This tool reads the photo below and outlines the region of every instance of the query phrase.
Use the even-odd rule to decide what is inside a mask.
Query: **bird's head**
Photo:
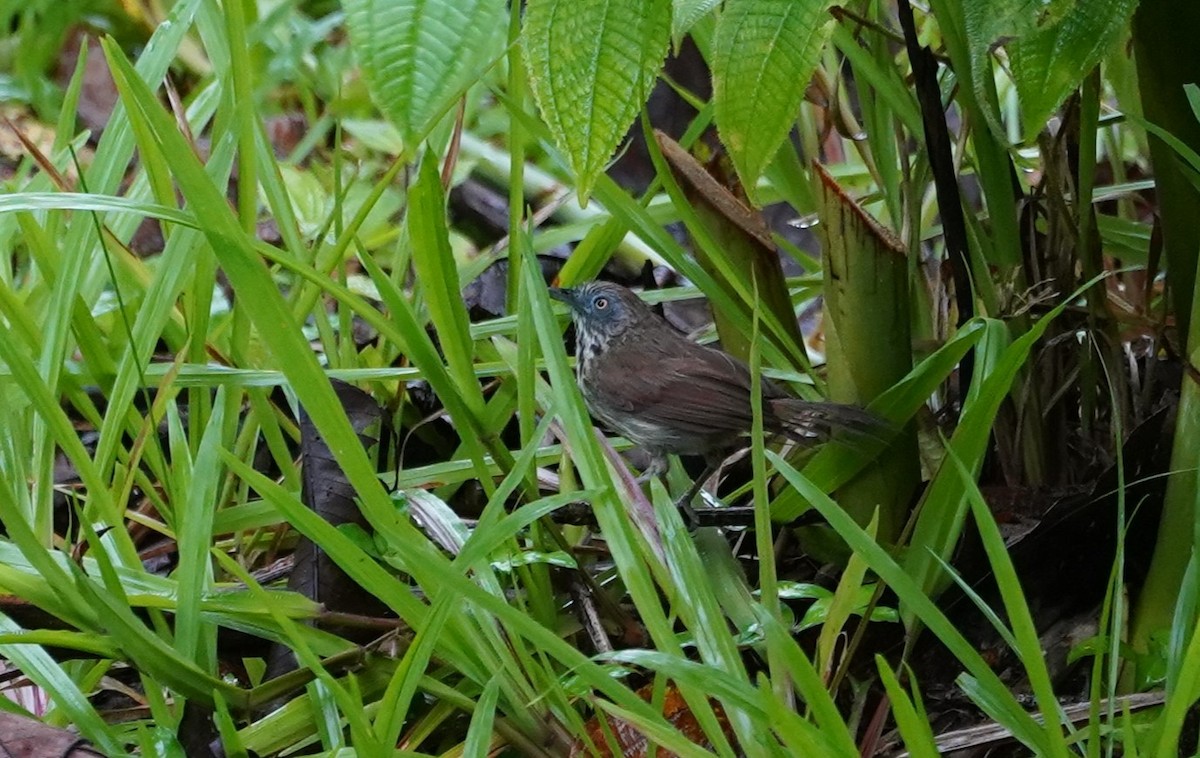
[[[647,305],[632,291],[622,286],[607,282],[593,281],[574,288],[561,289],[555,288],[550,289],[550,296],[567,304],[578,328],[599,331],[611,337],[652,313]]]
[[[580,347],[589,349],[579,351],[582,356],[589,352],[602,350],[610,340],[647,317],[654,318],[653,312],[634,292],[622,286],[607,282],[593,281],[574,288],[565,289],[551,288],[550,296],[567,304],[570,308]]]

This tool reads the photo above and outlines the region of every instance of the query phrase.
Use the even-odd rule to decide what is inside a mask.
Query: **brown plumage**
[[[666,454],[702,455],[713,466],[742,443],[752,426],[751,372],[744,363],[722,351],[690,341],[656,314],[634,292],[615,284],[594,281],[574,289],[551,290],[552,296],[570,305],[577,332],[577,378],[588,407],[599,421],[649,450],[655,460],[646,474],[659,474],[666,470]],[[811,443],[829,438],[836,428],[867,433],[879,423],[871,414],[851,406],[806,401],[790,396],[778,384],[762,379],[763,427],[771,434],[781,434],[797,441]]]

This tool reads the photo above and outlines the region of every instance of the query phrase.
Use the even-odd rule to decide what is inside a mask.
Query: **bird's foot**
[[[700,488],[695,484],[681,499],[676,502],[676,506],[681,512],[689,531],[704,527],[746,527],[753,526],[755,519],[754,508],[750,506],[705,506],[697,508],[692,503]],[[698,480],[698,484],[704,480]]]
[[[688,503],[684,503],[679,506],[686,525],[690,531],[704,527],[750,527],[754,525],[755,519],[755,509],[751,506],[717,507],[707,507],[697,508]]]

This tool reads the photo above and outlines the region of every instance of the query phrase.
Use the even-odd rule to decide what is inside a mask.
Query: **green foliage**
[[[450,373],[455,381],[455,393],[460,396],[473,414],[478,416],[483,412],[484,400],[473,368],[474,352],[467,314],[458,295],[461,288],[445,222],[445,200],[435,159],[428,153],[420,166],[418,178],[409,191],[410,210],[407,217],[409,238],[413,246],[413,266],[422,283],[423,294],[433,323],[437,330]]]
[[[502,52],[504,4],[493,0],[415,0],[403,2],[384,0],[348,0],[344,3],[347,24],[357,58],[375,101],[396,127],[409,150],[414,150],[439,120]]]
[[[672,39],[676,48],[680,45],[684,37],[698,21],[707,15],[719,4],[719,0],[674,0],[672,12]]]
[[[603,170],[649,95],[667,50],[670,34],[671,3],[667,0],[536,0],[527,5],[522,37],[532,91],[552,137],[578,178],[577,190],[581,205],[590,194],[598,174]]]
[[[1091,70],[1123,41],[1132,15],[1137,6],[1137,0],[1104,0],[1104,2],[1075,2],[1057,22],[1021,36],[1011,47],[1009,53],[1012,64],[1014,81],[1021,99],[1025,140],[1032,141],[1063,100],[1079,86],[1079,72]]]
[[[1009,40],[1025,40],[1042,30],[1053,27],[1070,11],[1081,5],[1094,10],[1093,2],[1080,3],[1076,0],[976,0],[967,0],[962,3],[962,27],[970,57],[970,70],[963,78],[974,83],[974,94],[978,102],[986,105],[994,99],[992,78],[988,74],[991,68],[990,55],[996,45]],[[999,128],[1000,122],[989,108],[990,127]],[[1099,13],[1095,18],[1104,18]]]
[[[752,197],[757,197],[756,183],[792,128],[797,110],[832,28],[827,0],[732,0],[727,2],[718,20],[711,58],[715,116],[722,140],[729,150],[743,184]]]

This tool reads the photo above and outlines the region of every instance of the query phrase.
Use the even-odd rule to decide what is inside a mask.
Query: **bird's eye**
[[[607,308],[609,304],[609,300],[605,297],[601,296],[596,298],[593,302],[594,307],[599,310],[603,310]]]

